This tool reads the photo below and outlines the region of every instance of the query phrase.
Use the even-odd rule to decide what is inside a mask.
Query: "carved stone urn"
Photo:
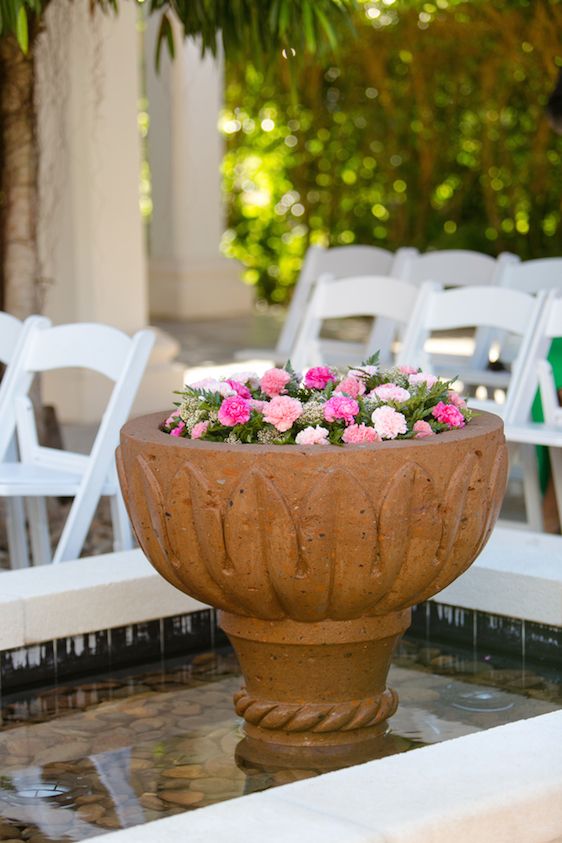
[[[220,610],[220,623],[235,648],[246,683],[233,699],[237,713],[244,718],[246,734],[255,747],[289,753],[311,746],[336,755],[360,749],[385,732],[398,703],[397,694],[385,684],[394,646],[410,622],[411,606],[437,593],[466,570],[484,547],[496,520],[506,484],[507,456],[501,419],[484,412],[463,428],[420,440],[388,441],[371,446],[276,446],[215,443],[171,437],[158,429],[164,414],[154,414],[133,420],[122,428],[118,462],[121,485],[138,542],[157,571],[179,589]]]

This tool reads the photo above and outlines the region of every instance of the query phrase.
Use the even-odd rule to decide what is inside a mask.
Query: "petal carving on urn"
[[[474,453],[466,455],[455,471],[448,485],[445,498],[443,538],[437,554],[439,568],[433,580],[429,583],[414,596],[416,602],[420,602],[442,590],[465,571],[470,565],[479,552],[485,527],[488,522],[491,499],[481,468],[481,458]]]
[[[379,552],[384,574],[385,589],[391,589],[377,604],[373,613],[377,615],[411,604],[408,596],[420,589],[435,574],[435,560],[442,533],[442,525],[439,503],[433,480],[424,468],[412,461],[399,468],[391,480],[382,505],[379,521]]]
[[[363,487],[347,469],[328,470],[300,505],[300,557],[298,546],[291,546],[291,554],[284,552],[281,563],[270,567],[270,574],[277,593],[291,618],[302,621],[316,621],[328,618],[347,619],[360,616],[373,601],[380,573],[375,567],[377,534],[375,511]]]
[[[484,531],[478,548],[475,557],[479,555],[488,541],[496,523],[502,504],[507,484],[509,471],[509,458],[507,445],[503,444],[499,448],[495,457],[494,463],[490,477],[488,496],[489,500],[488,514]]]
[[[129,506],[136,536],[143,551],[151,563],[158,571],[164,577],[173,585],[183,591],[182,580],[166,552],[167,542],[162,492],[158,483],[145,458],[140,454],[136,460],[138,475],[130,485]]]
[[[379,575],[375,570],[376,550],[376,516],[365,490],[347,469],[330,469],[312,488],[301,504],[299,529],[300,561],[292,587],[297,612],[292,616],[303,621],[317,621],[328,618],[339,619],[359,616],[373,599],[372,594]]]
[[[285,500],[273,483],[258,469],[251,469],[238,482],[233,489],[224,514],[224,534],[227,553],[232,566],[228,573],[228,581],[223,583],[228,595],[257,617],[268,619],[279,619],[286,616],[282,604],[278,598],[269,573],[273,565],[277,564],[280,556],[286,560],[295,559],[297,551],[295,530]]]
[[[184,463],[173,476],[168,493],[167,527],[170,544],[177,561],[178,571],[186,590],[195,597],[225,610],[243,612],[239,606],[228,598],[228,588],[224,585],[231,567],[226,555],[220,507],[205,476],[194,466]]]

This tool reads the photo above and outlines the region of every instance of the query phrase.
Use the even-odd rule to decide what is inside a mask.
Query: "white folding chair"
[[[24,348],[13,366],[11,376],[0,402],[0,496],[27,500],[32,551],[35,565],[52,560],[45,498],[52,496],[74,498],[52,561],[59,562],[79,557],[101,494],[110,496],[115,550],[132,547],[132,538],[116,475],[114,453],[120,428],[127,418],[147,363],[155,336],[151,330],[141,330],[132,338],[109,326],[90,324],[75,324],[52,327],[37,323],[29,333]],[[43,447],[38,444],[32,405],[28,393],[35,375],[50,369],[83,368],[102,374],[113,381],[114,385],[90,454],[86,455]],[[19,462],[2,462],[15,430],[17,434],[20,455]]]
[[[17,360],[26,342],[28,333],[38,324],[47,327],[50,323],[46,318],[33,316],[22,322],[13,316],[4,312],[0,312],[0,362],[6,367],[0,385],[0,405],[7,391],[14,372],[14,361]],[[23,568],[29,565],[25,527],[25,512],[23,499],[16,498],[5,501],[7,543],[11,568]],[[5,459],[12,462],[17,461],[18,457],[16,438],[12,435],[5,448]]]
[[[402,263],[400,278],[420,285],[427,281],[437,282],[445,288],[452,287],[491,286],[500,285],[507,269],[520,261],[515,255],[503,253],[496,258],[478,252],[467,250],[443,250],[421,254],[408,254]],[[503,373],[487,371],[489,354],[496,335],[487,328],[477,328],[474,335],[474,349],[468,359],[455,355],[435,355],[433,368],[437,372],[444,371],[452,365],[462,368],[476,376],[475,383],[487,386],[502,386],[506,381]],[[465,378],[466,383],[474,382]]]
[[[562,337],[562,298],[556,296],[556,289],[552,289],[547,297],[528,352],[527,363],[517,386],[506,417],[506,437],[509,442],[521,446],[522,459],[535,466],[534,446],[542,445],[549,448],[554,487],[560,519],[562,524],[562,409],[559,404],[556,386],[551,366],[546,358],[553,339]],[[541,490],[537,478],[535,483],[526,489],[526,509],[533,511],[535,528],[542,529]],[[544,423],[532,422],[531,409],[537,386],[540,390],[544,419]]]
[[[521,382],[525,376],[525,371],[547,298],[546,293],[540,293],[536,296],[500,287],[469,287],[442,291],[436,290],[430,281],[423,285],[416,307],[406,331],[398,362],[411,365],[418,365],[431,371],[431,362],[423,348],[431,331],[450,330],[472,326],[501,330],[519,337],[519,348],[511,368],[505,403],[501,404],[489,400],[481,401],[471,399],[470,406],[475,409],[485,409],[499,414],[506,420],[511,418],[514,403],[518,400]],[[521,449],[523,482],[528,524],[533,529],[540,529],[542,518],[540,509],[536,506],[538,482],[536,460],[532,459],[527,449]],[[460,373],[452,368],[447,374],[453,377]]]
[[[553,290],[556,295],[562,296],[562,258],[547,258],[515,263],[511,263],[506,266],[500,281],[501,285],[511,289],[532,294],[535,294],[542,290]],[[514,351],[508,338],[499,333],[494,339],[496,347],[496,353],[504,363],[508,363],[513,359]],[[498,383],[500,382],[502,373],[498,373]]]
[[[432,331],[448,331],[471,326],[503,330],[520,338],[519,348],[511,368],[509,384],[518,383],[527,360],[532,341],[541,316],[547,295],[541,292],[536,296],[500,287],[466,287],[458,289],[441,290],[432,282],[427,282],[422,285],[421,291],[404,336],[404,341],[398,356],[399,363],[419,366],[433,371],[432,361],[425,348],[428,339]],[[492,401],[471,401],[472,406],[490,410],[507,418],[514,396],[508,388],[505,405]],[[453,377],[460,373],[452,367],[445,375]],[[461,377],[470,376],[469,371],[461,373]]]
[[[389,275],[399,277],[403,263],[410,254],[417,253],[417,250],[408,248],[399,249],[395,254],[376,246],[362,245],[350,245],[340,247],[326,248],[318,246],[310,246],[307,251],[299,277],[294,289],[292,297],[276,347],[272,349],[244,349],[236,354],[236,359],[247,359],[263,356],[270,357],[277,361],[282,362],[293,357],[293,350],[302,320],[314,286],[321,276],[330,276],[333,280],[347,277]],[[332,352],[343,351],[336,345],[332,344]],[[349,354],[353,357],[354,351],[350,349]]]
[[[334,280],[328,276],[322,276],[315,286],[312,297],[307,307],[291,358],[295,368],[300,370],[308,366],[331,362],[325,355],[324,344],[319,340],[323,320],[327,319],[360,316],[378,317],[387,320],[393,325],[405,326],[415,306],[419,291],[415,285],[386,276],[362,276]],[[369,340],[357,357],[347,360],[350,364],[368,356],[372,349]]]

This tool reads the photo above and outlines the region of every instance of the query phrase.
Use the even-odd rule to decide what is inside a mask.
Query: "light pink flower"
[[[435,434],[429,423],[423,420],[419,420],[414,423],[413,428],[415,434],[414,438],[419,439],[426,438]]]
[[[460,409],[465,409],[467,406],[466,402],[458,393],[453,390],[448,390],[448,399],[451,404]]]
[[[251,386],[255,386],[259,385],[259,381],[260,379],[257,373],[253,371],[244,371],[240,372],[237,372],[230,375],[229,380],[233,380],[246,385],[250,384]]]
[[[429,373],[423,372],[417,372],[413,374],[410,374],[408,379],[411,386],[418,386],[424,383],[429,390],[437,383],[438,379],[437,377]]]
[[[262,390],[268,397],[272,398],[279,395],[284,391],[286,386],[291,381],[291,375],[283,369],[277,368],[273,368],[266,371],[260,380],[260,386]]]
[[[320,366],[309,369],[306,373],[304,380],[304,384],[307,388],[320,390],[324,389],[329,382],[335,382],[337,378],[335,374],[331,368],[324,366]]]
[[[195,424],[192,430],[191,435],[191,439],[198,439],[202,438],[207,431],[209,425],[209,421],[203,421]]]
[[[267,405],[264,412],[264,421],[271,424],[281,432],[285,432],[289,430],[293,424],[302,414],[303,410],[301,402],[299,400],[286,396],[276,396]]]
[[[342,437],[342,441],[347,444],[363,444],[376,442],[380,442],[381,438],[374,428],[363,424],[354,424],[346,428]]]
[[[217,392],[224,398],[230,397],[236,395],[236,391],[225,381],[220,381],[213,378],[206,378],[190,385],[192,388],[202,390],[209,392]]]
[[[414,367],[406,365],[402,365],[398,367],[399,371],[403,374],[408,375],[416,374],[418,371],[418,369]]]
[[[355,377],[348,375],[338,385],[336,390],[340,393],[345,393],[352,398],[356,398],[360,395],[364,394],[366,390],[365,383],[361,380]]]
[[[448,426],[450,428],[461,428],[465,426],[465,421],[462,414],[458,408],[451,404],[445,404],[444,402],[440,402],[432,409],[432,414],[437,421]]]
[[[359,405],[355,399],[336,394],[325,403],[324,408],[324,418],[329,422],[333,422],[342,418],[347,425],[352,425],[359,410]]]
[[[182,435],[185,430],[185,424],[182,420],[178,426],[170,431],[170,435],[176,437],[178,437],[183,436]]]
[[[179,413],[173,413],[165,420],[164,425],[166,426],[170,426],[170,425],[175,423],[180,418]]]
[[[409,391],[393,383],[388,383],[377,386],[370,394],[376,396],[378,400],[386,402],[404,403],[411,397]]]
[[[238,396],[249,400],[252,396],[250,390],[242,383],[231,378],[226,380],[227,385],[228,383]]]
[[[227,398],[222,403],[218,412],[218,418],[221,423],[226,426],[234,426],[238,424],[244,424],[249,420],[251,412],[251,405],[246,399],[236,396]]]
[[[393,408],[389,406],[382,406],[374,410],[372,414],[372,420],[376,431],[382,439],[394,439],[400,434],[405,434],[407,431],[407,423],[404,415]]]
[[[295,438],[295,442],[300,445],[322,445],[329,444],[327,436],[328,437],[329,432],[327,428],[317,425],[316,427],[310,426],[299,432]]]

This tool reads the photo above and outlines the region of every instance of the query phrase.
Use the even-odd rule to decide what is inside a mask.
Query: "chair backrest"
[[[543,380],[546,385],[545,370],[545,365],[552,340],[556,338],[562,337],[562,298],[557,296],[557,290],[553,289],[547,292],[539,292],[536,297],[543,300],[542,309],[526,352],[525,366],[520,373],[517,384],[514,384],[513,394],[508,413],[505,417],[506,422],[517,424],[526,423],[530,418],[533,401],[539,383],[541,366],[543,370]],[[557,404],[557,397],[551,397],[552,405]],[[557,394],[552,381],[552,393]]]
[[[102,458],[106,465],[117,442],[119,429],[126,420],[143,374],[154,340],[152,330],[141,330],[131,339],[117,329],[105,325],[89,324],[75,324],[52,327],[43,319],[32,327],[19,357],[13,364],[11,380],[0,404],[0,418],[7,429],[16,426],[17,399],[27,395],[35,374],[53,369],[82,368],[100,373],[115,382],[90,455],[92,460]],[[40,465],[44,456],[46,464],[53,465],[53,450],[36,446],[32,460]],[[29,451],[28,443],[35,440],[33,431],[17,429],[22,449],[22,459]],[[7,434],[0,429],[0,459]],[[29,420],[33,417],[28,413],[25,417]]]
[[[412,283],[421,284],[427,281],[437,282],[446,287],[483,286],[499,284],[507,266],[518,261],[516,257],[507,253],[500,255],[497,259],[485,254],[468,250],[443,250],[421,254],[410,254],[404,262],[399,277]]]
[[[383,317],[395,324],[406,325],[414,307],[419,292],[415,285],[388,276],[376,275],[360,276],[334,280],[331,276],[323,275],[316,284],[301,325],[292,356],[293,365],[298,369],[311,364],[323,362],[319,345],[319,338],[323,319],[344,318],[355,316]]]
[[[426,282],[422,287],[418,301],[407,328],[398,363],[431,367],[424,349],[425,343],[432,331],[457,329],[469,326],[489,328],[508,332],[522,338],[512,368],[510,382],[516,384],[515,394],[542,314],[546,297],[543,293],[535,297],[525,293],[500,287],[467,287],[459,289],[437,290],[433,282]],[[504,413],[506,418],[514,399],[509,389]],[[460,373],[451,371],[451,376]],[[492,401],[486,406],[491,407]]]
[[[502,285],[512,289],[534,294],[541,290],[554,289],[562,296],[562,258],[546,258],[511,264],[507,266],[501,280]]]
[[[395,275],[395,264],[399,268],[403,260],[403,253],[415,252],[415,250],[400,250],[394,255],[389,251],[375,246],[357,245],[328,248],[312,245],[307,251],[301,272],[293,294],[276,349],[276,355],[281,359],[292,355],[294,343],[313,287],[321,276],[328,275],[335,279],[355,276],[378,275]]]

